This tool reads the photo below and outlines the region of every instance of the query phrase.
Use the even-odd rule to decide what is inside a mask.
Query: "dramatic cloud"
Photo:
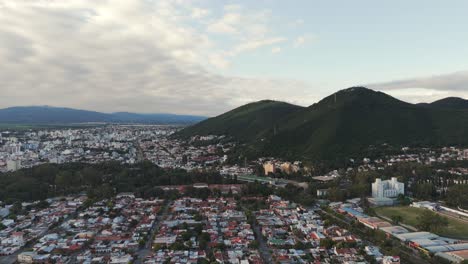
[[[468,71],[462,71],[449,74],[440,75],[402,80],[398,80],[389,82],[365,85],[368,87],[374,89],[381,90],[395,96],[411,102],[428,102],[451,96],[455,96],[464,98],[468,98]]]
[[[308,94],[308,84],[290,80],[270,80],[220,75],[216,69],[229,67],[231,60],[244,53],[263,48],[277,53],[280,49],[275,45],[288,40],[269,29],[269,11],[254,12],[239,6],[226,6],[221,15],[215,16],[211,10],[195,6],[189,1],[178,0],[174,1],[117,0],[97,1],[80,0],[70,1],[0,1],[0,107],[16,105],[49,105],[73,107],[104,111],[167,112],[214,115],[250,101],[272,98],[308,105],[318,98]],[[228,35],[229,42],[217,42],[215,35]]]

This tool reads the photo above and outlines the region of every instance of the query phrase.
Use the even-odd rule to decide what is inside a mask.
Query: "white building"
[[[398,182],[396,178],[392,176],[391,180],[387,180],[383,181],[379,178],[378,177],[374,183],[372,183],[372,197],[375,198],[394,198],[398,196],[400,194],[404,194],[404,183]]]
[[[21,160],[17,159],[10,159],[12,160],[7,160],[7,171],[16,171],[20,169],[21,169]]]

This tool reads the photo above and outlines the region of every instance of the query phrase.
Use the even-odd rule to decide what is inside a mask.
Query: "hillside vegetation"
[[[460,99],[451,99],[438,101],[433,104],[417,105],[401,101],[381,92],[377,92],[363,87],[354,87],[337,92],[306,108],[275,101],[262,101],[245,105],[217,117],[211,118],[181,131],[178,136],[184,137],[213,134],[220,135],[228,135],[257,149],[258,155],[317,160],[341,159],[364,155],[377,146],[387,145],[398,146],[447,146],[451,145],[468,146],[468,107],[461,107]]]
[[[298,106],[282,102],[267,100],[258,102],[251,103],[235,109],[216,117],[210,118],[181,131],[177,136],[185,137],[189,137],[193,135],[207,135],[211,134],[222,135],[228,135],[244,141],[253,141],[271,136],[281,127],[279,124],[282,120],[286,120],[294,114],[305,108]]]

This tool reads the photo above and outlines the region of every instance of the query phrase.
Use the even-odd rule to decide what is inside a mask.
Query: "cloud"
[[[426,77],[414,78],[393,81],[382,83],[374,84],[370,85],[379,89],[388,90],[404,89],[413,88],[423,88],[435,90],[448,91],[468,91],[468,71],[461,71],[459,72],[452,73],[441,75],[435,75]]]
[[[275,54],[276,53],[277,53],[281,52],[281,48],[279,47],[273,47],[271,51],[271,52]]]
[[[267,10],[249,10],[245,9],[239,5],[228,5],[224,7],[224,12],[222,16],[211,19],[207,26],[207,31],[211,33],[215,33],[227,36],[241,40],[263,39],[268,37],[272,32],[269,23],[271,15],[271,12]]]
[[[247,51],[255,50],[262,47],[266,46],[270,46],[276,44],[286,41],[286,38],[277,37],[275,38],[270,38],[262,39],[247,41],[235,47],[233,51],[229,54],[233,56]]]
[[[241,14],[237,13],[227,13],[220,19],[215,21],[207,27],[208,31],[216,33],[225,34],[234,34],[239,32],[238,28],[240,24],[241,20]]]
[[[374,89],[385,91],[392,95],[406,100],[412,102],[429,102],[446,97],[453,96],[468,98],[468,71],[461,71],[458,72],[440,75],[436,75],[424,77],[412,78],[387,82],[370,84],[366,85],[368,87]]]
[[[210,11],[209,10],[195,7],[195,8],[192,9],[192,18],[198,19],[203,18],[209,15],[210,13]]]
[[[199,20],[214,22],[211,10],[198,9],[188,1],[103,0],[99,1],[78,0],[72,1],[0,1],[0,71],[0,107],[19,105],[45,105],[64,106],[109,112],[116,111],[186,113],[208,115],[218,114],[246,102],[268,98],[275,98],[287,101],[308,104],[316,98],[307,94],[309,85],[292,80],[274,80],[222,75],[212,69],[228,67],[232,58],[246,52],[271,46],[286,40],[270,31],[268,21],[268,12],[244,12],[240,6],[226,7],[221,17],[237,31],[235,38],[228,45],[223,42],[219,43],[208,31],[210,23],[204,24]],[[245,20],[236,18],[235,13],[240,11]],[[255,21],[250,28],[245,24]]]
[[[295,39],[293,43],[293,47],[298,48],[303,46],[308,42],[312,40],[315,40],[316,38],[310,35],[306,34],[307,35],[303,35],[299,36]]]
[[[294,42],[294,47],[299,47],[303,45],[305,43],[306,39],[304,36],[299,36],[301,37],[297,37]]]

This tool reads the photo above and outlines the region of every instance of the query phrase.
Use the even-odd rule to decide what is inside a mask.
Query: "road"
[[[269,249],[264,239],[263,238],[260,228],[257,223],[254,223],[253,228],[254,234],[255,232],[256,239],[259,244],[259,251],[264,262],[265,263],[273,263],[271,254]]]
[[[465,217],[459,215],[455,213],[450,212],[445,210],[436,211],[436,213],[438,213],[444,216],[460,221],[462,221],[468,224],[468,219]]]
[[[168,214],[169,206],[170,201],[168,203],[164,205],[162,213],[157,216],[150,230],[150,233],[146,243],[144,247],[138,251],[136,261],[133,263],[138,264],[140,264],[144,262],[145,258],[151,254],[152,252],[152,242],[153,242],[156,231],[160,228],[161,224],[166,218]]]
[[[75,217],[76,217],[77,214],[79,210],[77,210],[77,211],[71,214],[66,218],[61,221],[58,222],[55,227],[46,230],[42,233],[38,235],[38,237],[27,242],[26,245],[11,255],[5,256],[0,257],[0,263],[3,264],[12,264],[16,262],[19,254],[23,253],[25,248],[29,248],[33,245],[41,238],[45,235],[48,234],[56,233],[60,227],[61,224]]]
[[[400,256],[403,260],[402,264],[403,263],[425,264],[430,263],[420,257],[418,251],[412,248],[411,248],[404,244],[401,244],[407,249],[411,250],[411,253],[405,252],[407,251],[400,250]],[[351,220],[349,220],[346,216],[346,220],[342,219],[341,219],[330,213],[324,210],[320,209],[319,210],[320,212],[329,216],[333,218],[339,222],[345,225],[345,228],[350,228],[351,226]],[[359,233],[355,235],[357,235],[362,239],[365,245],[370,245],[375,246],[376,244],[373,237],[367,237],[367,241],[366,239],[366,235],[363,231]],[[385,252],[385,250],[381,247],[379,247],[382,251],[384,253],[390,254],[390,252]]]
[[[145,160],[145,156],[140,144],[140,143],[137,139],[134,143],[134,145],[135,145],[137,154],[136,157],[137,162],[141,162]]]

